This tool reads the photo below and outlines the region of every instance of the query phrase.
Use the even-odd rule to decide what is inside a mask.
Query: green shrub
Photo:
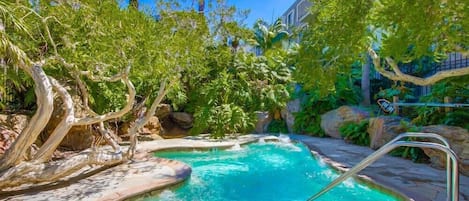
[[[223,104],[219,106],[208,106],[198,109],[194,115],[195,119],[194,126],[191,131],[194,134],[198,134],[206,131],[210,132],[211,136],[214,138],[223,138],[227,134],[241,133],[245,133],[252,129],[256,120],[254,116],[247,113],[240,107],[236,105],[232,104]]]
[[[357,145],[368,146],[370,145],[370,139],[367,130],[369,124],[369,120],[364,120],[358,123],[353,122],[347,123],[339,128],[341,135],[345,140]]]
[[[423,126],[426,125],[442,124],[462,127],[469,130],[469,122],[466,120],[469,119],[469,113],[467,108],[453,108],[451,112],[446,112],[444,108],[434,107],[417,107],[416,111],[417,115],[412,121],[414,124]],[[453,98],[452,102],[457,103],[469,103],[469,88],[467,87],[469,83],[469,76],[464,76],[458,77],[456,78],[446,79],[432,86],[432,92],[420,98],[420,102],[424,102],[431,103],[431,102],[440,103],[444,102],[444,98],[447,96]]]
[[[285,121],[280,119],[281,120],[273,120],[269,123],[267,131],[270,133],[288,133],[288,130],[287,125]]]
[[[353,85],[352,78],[347,75],[336,75],[337,82],[334,87],[334,90],[325,92],[318,88],[313,88],[308,90],[304,89],[301,90],[294,95],[301,99],[301,110],[293,115],[295,115],[294,132],[310,134],[315,136],[324,137],[325,133],[320,126],[321,120],[321,115],[329,111],[344,105],[357,105],[360,99],[359,94],[359,88]]]
[[[400,147],[390,152],[390,155],[404,158],[412,160],[414,162],[420,163],[424,163],[428,162],[429,158],[428,157],[421,148],[415,147]],[[401,121],[401,125],[405,130],[407,132],[416,132],[420,131],[420,127],[414,125],[410,123],[405,121]],[[405,140],[410,141],[412,141],[419,140],[413,137],[410,137]]]

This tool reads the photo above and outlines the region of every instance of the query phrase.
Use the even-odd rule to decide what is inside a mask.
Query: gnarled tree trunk
[[[68,91],[55,79],[46,75],[38,63],[30,69],[24,69],[29,72],[35,82],[35,90],[37,98],[38,109],[28,125],[19,136],[14,143],[2,157],[0,168],[0,188],[14,187],[24,184],[47,182],[54,182],[75,172],[86,166],[93,165],[111,165],[123,162],[128,159],[132,159],[134,155],[137,142],[137,130],[146,124],[149,118],[154,115],[157,107],[167,93],[166,81],[162,82],[157,97],[154,101],[150,110],[140,117],[134,125],[129,130],[131,138],[131,145],[125,153],[121,151],[121,148],[116,141],[104,127],[104,121],[120,117],[130,111],[135,101],[135,89],[128,77],[130,70],[130,66],[122,73],[110,78],[95,78],[88,72],[83,72],[82,75],[87,75],[89,79],[96,81],[104,81],[115,82],[121,80],[125,83],[128,88],[127,104],[121,110],[101,115],[98,115],[88,107],[87,109],[92,116],[81,118],[76,118],[72,99]],[[94,149],[88,149],[75,156],[63,160],[55,161],[50,161],[52,155],[66,135],[72,126],[81,125],[90,125],[95,124],[99,125],[98,130],[104,140],[113,147],[114,152]],[[64,104],[65,110],[63,119],[56,127],[47,140],[30,160],[25,161],[23,157],[28,147],[32,145],[49,120],[53,110],[53,93],[52,88],[60,96]]]

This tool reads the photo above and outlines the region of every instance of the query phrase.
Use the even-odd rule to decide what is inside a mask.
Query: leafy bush
[[[433,107],[418,107],[416,111],[417,111],[417,115],[412,122],[418,125],[422,125],[442,124],[461,127],[465,128],[469,130],[469,122],[466,120],[469,119],[469,111],[465,108],[453,108],[451,112],[446,112],[443,108]],[[420,102],[435,102],[440,103],[444,102],[444,98],[447,96],[453,98],[452,102],[459,103],[469,103],[469,88],[467,87],[469,83],[469,76],[463,76],[457,78],[447,79],[440,82],[432,86],[432,91],[428,95],[420,97]]]
[[[267,130],[270,133],[288,133],[288,130],[286,122],[283,120],[277,120],[273,119],[269,124]]]
[[[321,120],[320,114],[321,115],[334,107],[330,105],[330,102],[324,101],[307,101],[302,103],[300,112],[294,113],[295,116],[294,127],[295,132],[302,133],[310,134],[314,136],[324,137],[325,133],[320,126]]]
[[[210,72],[200,79],[198,83],[194,82],[197,86],[190,87],[187,105],[184,106],[186,110],[195,114],[195,125],[191,132],[195,134],[203,132],[209,132],[216,138],[223,137],[225,133],[245,133],[251,130],[256,120],[255,116],[255,111],[272,111],[277,110],[285,105],[289,98],[289,93],[287,89],[288,84],[291,78],[290,73],[291,69],[286,52],[282,51],[270,51],[268,56],[263,56],[257,57],[252,54],[243,52],[233,53],[230,51],[225,51],[224,47],[218,47],[221,51],[214,52],[214,54],[208,57],[208,63],[213,67]],[[220,58],[226,58],[221,61]]]
[[[360,100],[358,87],[354,86],[351,77],[344,75],[337,75],[337,82],[334,87],[334,91],[329,91],[325,93],[320,89],[312,89],[308,90],[302,89],[294,95],[296,98],[300,98],[301,102],[301,110],[295,114],[295,119],[294,126],[295,132],[310,134],[316,136],[323,137],[326,135],[320,126],[321,120],[321,115],[342,105],[353,104],[358,104],[359,100]]]
[[[409,159],[415,162],[421,163],[425,163],[429,160],[428,156],[426,156],[424,152],[421,148],[415,147],[400,147],[390,152],[390,155],[404,158]],[[401,121],[401,125],[407,133],[408,132],[416,132],[420,131],[420,127],[414,125],[405,121]],[[413,141],[417,139],[416,138],[410,137],[405,140],[409,141]]]
[[[369,146],[370,144],[370,139],[367,130],[369,124],[369,120],[364,120],[358,123],[353,122],[347,123],[339,128],[341,135],[346,141],[350,141],[354,144],[365,146]]]
[[[395,85],[390,88],[385,89],[381,89],[375,96],[375,99],[382,98],[384,98],[391,101],[394,96],[398,96],[400,100],[414,99],[413,92],[414,89],[409,87],[402,83],[400,84],[402,85]]]
[[[225,134],[233,134],[239,132],[245,132],[253,128],[256,120],[255,116],[249,114],[244,111],[241,107],[231,104],[221,104],[223,105],[212,107],[204,107],[199,109],[194,115],[196,120],[192,132],[196,134],[206,131],[210,132],[212,137],[217,138],[221,138],[225,136]]]

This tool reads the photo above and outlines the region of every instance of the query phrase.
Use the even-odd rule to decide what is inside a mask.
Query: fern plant
[[[370,138],[368,132],[367,134],[367,129],[369,124],[369,120],[364,120],[358,123],[353,122],[347,123],[340,127],[339,130],[341,134],[341,135],[345,140],[357,145],[368,146],[370,145]]]
[[[421,148],[415,147],[400,147],[390,152],[390,155],[404,158],[409,159],[415,162],[421,163],[425,163],[429,160],[428,156],[426,156],[424,152]],[[421,128],[410,123],[406,121],[401,121],[400,123],[401,127],[403,127],[406,132],[416,132],[420,131]],[[405,140],[410,141],[414,141],[418,139],[414,138],[415,137],[410,137]]]

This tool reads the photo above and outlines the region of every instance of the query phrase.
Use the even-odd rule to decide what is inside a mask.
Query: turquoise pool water
[[[144,200],[181,201],[280,201],[304,201],[339,175],[325,165],[312,157],[307,147],[301,144],[281,143],[255,143],[237,149],[227,150],[158,152],[156,156],[182,161],[190,165],[193,169],[191,177],[180,186],[174,189],[164,190],[158,194]],[[361,200],[380,201],[399,200],[391,196],[349,179],[326,194],[318,200],[331,201],[356,201]]]

